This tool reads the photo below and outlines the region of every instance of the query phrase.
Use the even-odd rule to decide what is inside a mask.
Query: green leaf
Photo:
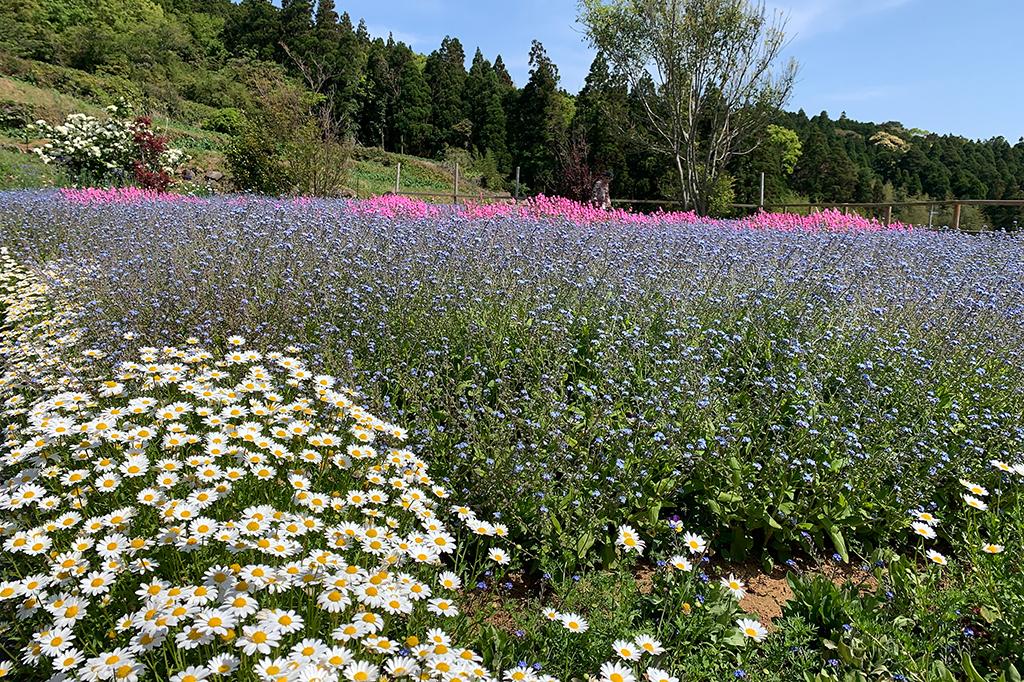
[[[933,665],[931,673],[932,673],[931,678],[935,680],[935,682],[957,682],[952,674],[941,662],[938,662]]]
[[[1007,682],[1021,682],[1021,677],[1018,671],[1015,666],[1011,663],[1008,667],[1006,674],[1007,678]]]
[[[980,612],[983,618],[990,624],[995,622],[1001,619],[1001,613],[996,609],[991,609],[986,606],[980,607]]]
[[[970,656],[965,652],[962,656],[962,664],[964,672],[970,682],[985,682],[984,678],[980,675],[974,666]]]
[[[725,644],[732,646],[740,646],[744,645],[745,641],[745,636],[740,632],[735,632],[730,635],[721,641]]]
[[[734,456],[729,458],[729,465],[732,475],[733,486],[738,489],[742,484],[742,468],[737,458]]]
[[[844,563],[849,563],[849,557],[844,538],[840,529],[834,526],[829,526],[828,532],[836,551],[841,557]]]
[[[593,547],[595,540],[593,533],[587,532],[579,536],[576,543],[576,549],[577,557],[584,558],[589,550]]]
[[[648,510],[649,514],[649,520],[652,525],[656,525],[658,521],[659,516],[662,505],[659,501],[655,503],[652,503]]]
[[[860,668],[863,664],[863,652],[853,649],[844,642],[839,642],[838,645],[839,657],[845,664]]]

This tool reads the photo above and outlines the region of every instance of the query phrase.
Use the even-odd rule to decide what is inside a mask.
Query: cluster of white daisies
[[[6,247],[0,247],[0,320],[5,321],[0,327],[0,395],[4,395],[17,387],[30,386],[37,390],[54,390],[69,386],[82,368],[76,363],[68,361],[69,353],[81,340],[81,331],[75,327],[73,310],[63,301],[59,300],[45,283],[13,258]]]
[[[670,528],[682,537],[683,544],[689,553],[699,558],[708,549],[705,539],[698,534],[684,531],[680,521],[670,521]],[[616,544],[625,551],[642,554],[647,546],[635,529],[628,525],[621,525],[618,530]],[[737,628],[743,636],[757,642],[763,641],[767,637],[768,631],[757,619],[741,618],[736,621]],[[549,620],[559,620],[565,628],[574,631],[586,630],[588,624],[575,614],[560,614],[550,609],[545,614]],[[738,601],[746,595],[746,584],[730,572],[729,576],[720,578],[720,584],[725,591]],[[627,647],[628,643],[616,642],[614,649],[626,660],[636,660],[622,652],[629,651],[656,653],[650,650],[648,639],[638,638],[633,649]],[[694,567],[689,557],[681,553],[670,558],[667,563],[672,569],[682,572],[692,572]],[[649,677],[650,682],[676,682],[674,678],[661,676]],[[662,675],[662,671],[655,669],[657,675]],[[632,678],[625,681],[632,682]]]
[[[242,350],[243,339],[232,338],[233,349],[219,357],[196,346],[142,350],[139,361],[121,364],[114,378],[32,400],[13,390],[5,395],[0,503],[4,549],[18,571],[4,570],[0,602],[15,606],[16,619],[35,628],[21,663],[58,674],[57,679],[132,680],[141,676],[147,652],[170,651],[175,682],[231,673],[246,660],[259,677],[267,680],[336,679],[340,672],[355,682],[369,682],[385,670],[393,677],[444,668],[472,678],[487,678],[477,654],[452,646],[444,631],[421,632],[423,644],[386,637],[417,614],[423,623],[459,613],[453,598],[462,582],[442,567],[441,557],[454,551],[455,539],[444,524],[448,492],[431,479],[424,462],[406,449],[384,445],[385,439],[401,443],[405,431],[369,415],[331,376],[311,374],[294,356]],[[108,629],[114,647],[102,649]]]
[[[936,529],[941,521],[933,513],[923,510],[911,511],[912,518],[911,529],[914,534],[928,540],[936,539],[938,535]],[[989,497],[989,490],[983,486],[965,479],[960,479],[960,483],[966,491],[961,495],[966,507],[977,512],[986,512],[989,508],[985,498]],[[1012,465],[1000,460],[991,460],[990,465],[996,470],[1005,475],[1024,476],[1024,462]],[[982,538],[979,543],[980,552],[992,555],[1004,553],[1006,546]],[[944,554],[930,548],[925,550],[925,557],[931,562],[944,567],[950,562]]]

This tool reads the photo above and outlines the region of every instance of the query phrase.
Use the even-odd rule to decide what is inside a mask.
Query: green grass
[[[80,112],[102,116],[106,94],[98,94],[93,100],[79,96],[83,90],[80,83],[87,82],[97,94],[115,90],[121,85],[107,77],[51,66],[19,61],[15,68],[6,63],[0,64],[0,69],[17,75],[0,75],[0,105],[9,104],[25,109],[32,120],[41,118],[51,121],[61,120],[70,113]],[[415,192],[436,192],[446,195],[454,189],[454,171],[440,162],[408,155],[395,154],[374,148],[356,147],[348,186],[361,198],[394,191],[397,164],[402,163],[401,190]],[[183,149],[192,158],[185,166],[201,171],[216,170],[227,173],[223,151],[230,138],[226,135],[206,130],[199,125],[171,117],[160,111],[151,111],[154,125],[168,134],[174,145]],[[33,157],[19,153],[26,141],[22,131],[0,128],[0,189],[49,187],[60,184],[60,176]],[[472,173],[464,169],[460,182],[460,193],[494,197],[494,192],[483,190]],[[203,109],[202,105],[191,103],[197,111]],[[46,88],[45,82],[55,86]],[[56,88],[67,88],[67,93]]]
[[[372,196],[394,191],[398,163],[402,163],[400,190],[408,192],[436,192],[447,195],[454,191],[454,173],[447,165],[418,157],[381,151],[380,149],[360,147],[356,149],[353,159],[351,186],[359,196]],[[460,194],[478,194],[485,197],[496,196],[495,192],[482,189],[474,175],[463,169],[460,178]]]
[[[35,155],[23,153],[15,150],[0,148],[0,190],[23,188],[29,187],[33,188],[58,186],[61,182],[61,174],[52,167],[45,164]]]
[[[28,82],[2,74],[0,78],[0,103],[9,102],[28,106],[35,118],[59,119],[73,112],[81,112],[96,115],[102,112],[103,107],[95,102],[89,102],[53,89],[40,87]]]

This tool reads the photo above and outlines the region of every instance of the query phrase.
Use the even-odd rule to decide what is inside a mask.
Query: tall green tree
[[[513,80],[504,63],[502,56],[500,54],[496,56],[493,66],[494,71],[502,88],[507,91],[515,89],[515,85]]]
[[[467,131],[464,122],[469,122],[466,114],[464,93],[467,74],[465,67],[465,53],[462,45],[458,39],[447,36],[442,40],[441,46],[427,57],[424,74],[431,90],[432,105],[431,122],[435,131],[434,152],[440,151],[446,146],[467,147],[470,141],[472,131]]]
[[[394,105],[399,89],[400,72],[396,72],[389,58],[389,51],[395,50],[395,43],[390,36],[387,43],[378,38],[369,45],[367,65],[360,91],[359,140],[364,145],[385,148],[390,130],[389,119],[394,110]]]
[[[530,78],[516,101],[513,131],[514,149],[526,183],[533,190],[541,192],[551,192],[557,185],[556,173],[558,165],[557,151],[564,140],[566,132],[565,107],[559,92],[559,75],[557,66],[550,60],[541,42],[534,40],[530,52]]]
[[[287,66],[291,64],[291,59],[284,49],[286,45],[295,55],[304,57],[312,53],[316,46],[313,36],[313,4],[311,0],[282,0],[281,5],[277,54],[278,61]]]
[[[317,0],[316,8],[313,14],[313,24],[321,38],[324,31],[330,32],[336,29],[339,22],[339,16],[336,10],[334,0]]]
[[[555,176],[558,166],[557,151],[565,136],[565,124],[562,105],[558,90],[558,69],[539,40],[534,40],[529,51],[529,78],[516,100],[512,135],[514,142],[513,150],[516,160],[521,167],[524,181],[533,189],[549,193],[559,184]]]
[[[495,70],[478,47],[466,80],[465,93],[466,111],[472,126],[472,145],[479,154],[484,155],[490,152],[500,167],[507,166],[507,122],[503,101],[504,89]]]
[[[590,152],[590,162],[596,171],[613,171],[616,176],[616,183],[622,185],[627,179],[626,155],[632,135],[631,130],[632,125],[628,109],[628,83],[611,73],[606,58],[602,53],[598,53],[593,60],[583,88],[576,99],[576,111],[572,126],[587,142]]]
[[[795,178],[798,191],[807,196],[811,202],[823,201],[842,202],[853,201],[857,178],[857,169],[841,146],[832,144],[822,130],[815,128],[811,132],[806,141],[802,143],[802,154],[795,168]]]
[[[434,130],[431,121],[431,92],[420,65],[411,57],[402,68],[399,80],[399,92],[395,104],[395,123],[399,141],[398,151],[409,154],[422,155],[429,153],[434,137]]]
[[[241,0],[236,11],[228,17],[225,27],[225,41],[232,54],[238,55],[249,54],[261,60],[272,61],[279,56],[278,40],[281,35],[280,11],[268,0]]]
[[[323,93],[333,98],[335,110],[344,121],[347,129],[353,130],[356,126],[358,103],[358,90],[366,68],[366,51],[361,44],[347,13],[339,17],[334,8],[334,0],[319,0],[315,11],[312,31],[304,46],[303,58],[310,67],[321,70],[324,82]]]
[[[357,29],[353,27],[352,21],[348,13],[343,13],[338,23],[338,33],[337,60],[335,64],[335,76],[337,84],[337,91],[336,95],[339,99],[339,109],[344,111],[348,120],[355,121],[358,115],[359,90],[365,76],[367,66],[369,42],[361,37]],[[360,25],[364,30],[366,25]]]

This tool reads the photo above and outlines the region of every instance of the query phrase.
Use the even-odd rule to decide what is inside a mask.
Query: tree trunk
[[[677,170],[679,175],[680,187],[682,194],[684,210],[690,210],[691,196],[688,185],[687,173],[684,170],[681,155],[677,152],[675,155]]]

